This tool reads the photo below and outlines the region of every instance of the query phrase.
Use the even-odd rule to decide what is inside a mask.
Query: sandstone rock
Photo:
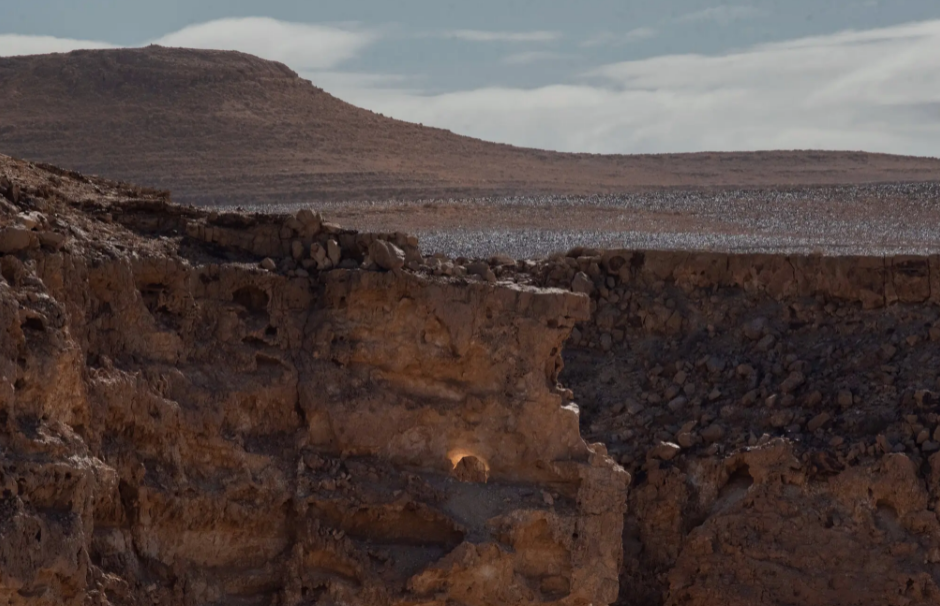
[[[853,405],[854,399],[852,392],[847,390],[839,390],[837,398],[837,404],[843,409],[849,408]]]
[[[812,419],[808,422],[807,427],[808,431],[813,432],[821,428],[830,421],[831,417],[832,416],[824,412],[817,415]]]
[[[488,476],[488,471],[484,463],[478,458],[474,456],[467,456],[460,459],[453,471],[455,477],[462,482],[481,483],[486,483]],[[554,503],[546,503],[551,505]]]
[[[379,267],[386,270],[398,270],[405,266],[405,255],[403,251],[392,243],[381,240],[376,240],[370,245],[369,250],[370,256]]]
[[[667,406],[671,411],[675,412],[680,410],[684,408],[688,402],[687,398],[683,396],[680,396],[673,399],[668,402]]]
[[[296,220],[305,228],[307,235],[314,236],[318,233],[322,224],[322,218],[319,213],[316,213],[309,209],[302,209],[296,213]]]
[[[691,448],[696,443],[693,435],[691,431],[685,430],[687,431],[681,431],[677,434],[676,441],[678,445],[685,449]]]
[[[681,450],[680,446],[674,443],[668,442],[662,442],[652,449],[651,449],[649,454],[652,458],[666,461],[670,461],[676,457]]]
[[[571,284],[571,290],[578,293],[591,294],[594,289],[594,283],[585,272],[578,272],[575,276]]]
[[[805,377],[802,372],[795,371],[790,373],[786,380],[783,381],[780,385],[780,391],[785,394],[789,394],[793,392],[805,383]]]
[[[701,436],[703,440],[708,443],[713,443],[721,441],[725,435],[725,431],[723,427],[716,424],[712,424],[705,428],[701,432]]]
[[[30,231],[23,227],[7,227],[0,229],[0,254],[14,254],[25,250],[31,247],[32,243],[32,237]]]
[[[342,257],[342,252],[338,243],[334,238],[327,241],[326,247],[327,257],[333,266],[338,266]]]
[[[477,262],[473,262],[467,265],[466,270],[468,274],[478,276],[489,282],[496,282],[496,277],[494,273],[487,263],[478,260]]]
[[[504,266],[516,266],[516,260],[506,255],[495,255],[490,259],[490,263],[495,266],[503,267]]]
[[[302,242],[298,240],[294,240],[291,244],[291,253],[292,257],[295,261],[299,261],[304,258],[305,254],[304,246]]]
[[[54,250],[58,250],[63,246],[67,239],[66,235],[58,232],[48,231],[42,231],[37,234],[41,245]]]
[[[723,371],[725,367],[725,361],[722,359],[715,356],[710,356],[706,361],[705,365],[707,369],[710,373],[715,374],[719,373]]]
[[[763,336],[767,327],[767,319],[763,317],[758,317],[744,324],[743,329],[743,333],[748,339],[756,341]]]
[[[45,222],[45,217],[40,213],[34,211],[32,212],[26,212],[17,214],[15,218],[16,223],[28,230],[33,230],[41,226]]]
[[[38,248],[28,258],[0,257],[0,600],[17,604],[296,604],[320,602],[382,606],[410,603],[525,604],[538,603],[607,604],[616,600],[628,475],[600,445],[587,445],[579,434],[579,411],[558,383],[562,345],[575,324],[590,320],[587,297],[530,286],[442,280],[406,272],[371,272],[355,269],[367,236],[337,232],[349,253],[336,271],[309,276],[305,268],[330,257],[313,246],[307,259],[293,252],[299,220],[220,213],[211,227],[213,244],[185,257],[167,233],[198,233],[210,218],[200,209],[180,209],[145,193],[124,207],[115,191],[106,196],[117,220],[103,227],[92,202],[62,201],[82,184],[76,180],[53,198],[30,201],[69,227],[73,245],[66,255]],[[247,252],[257,257],[268,272],[243,262]],[[0,222],[10,224],[13,210],[0,204]],[[23,245],[38,243],[39,233],[26,232]]]

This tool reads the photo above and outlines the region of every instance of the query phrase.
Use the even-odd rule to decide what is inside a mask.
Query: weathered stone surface
[[[132,201],[107,182],[61,179],[58,202],[44,199],[35,183],[48,178],[40,169],[18,166],[15,176],[31,209],[47,218],[31,234],[68,233],[63,248],[30,246],[0,260],[0,596],[6,603],[221,604],[620,604],[708,606],[715,604],[937,604],[940,560],[940,420],[937,373],[940,356],[940,265],[935,258],[868,259],[574,249],[544,261],[472,260],[421,256],[416,241],[401,234],[359,234],[309,218],[200,212],[134,194]],[[407,258],[399,272],[376,271],[375,242],[393,243]],[[26,207],[0,206],[0,229],[13,225]],[[467,267],[490,270],[499,284],[467,277]],[[587,280],[580,294],[571,291],[579,273]],[[305,248],[299,262],[291,255],[295,240]]]
[[[28,228],[23,227],[6,227],[0,229],[0,254],[14,254],[27,249],[30,247],[34,237]]]
[[[388,270],[398,270],[405,266],[405,253],[393,243],[382,240],[376,240],[369,246],[369,253],[372,259],[380,268]]]
[[[113,189],[110,199],[85,206],[32,197],[44,212],[67,223],[74,234],[67,249],[19,249],[24,258],[2,256],[0,290],[0,601],[10,604],[445,604],[610,604],[617,598],[626,489],[631,477],[597,446],[580,437],[578,409],[558,382],[562,344],[575,324],[590,318],[589,298],[566,291],[480,282],[456,282],[404,272],[322,271],[305,278],[251,251],[277,250],[286,267],[292,239],[306,222],[223,213],[213,216],[150,199],[125,200]],[[319,247],[356,265],[370,239],[336,229]],[[93,199],[91,184],[61,180],[60,196]],[[13,175],[29,188],[34,169]],[[0,227],[12,219],[0,206]]]

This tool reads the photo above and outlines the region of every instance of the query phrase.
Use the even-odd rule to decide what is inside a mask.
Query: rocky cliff
[[[292,217],[208,215],[168,205],[160,195],[4,160],[0,270],[0,344],[0,596],[9,604],[604,604],[616,599],[627,474],[607,457],[603,445],[589,446],[579,436],[577,409],[557,383],[563,343],[575,322],[589,317],[588,297],[564,291],[433,278],[401,269],[419,254],[408,237],[356,234],[323,222],[311,211]]]
[[[928,605],[940,602],[940,383],[940,258],[853,258],[722,255],[579,249],[541,261],[423,257],[413,237],[346,231],[308,210],[290,216],[207,213],[169,204],[163,194],[0,157],[0,585],[0,595],[8,604],[621,604],[693,606],[815,604]]]

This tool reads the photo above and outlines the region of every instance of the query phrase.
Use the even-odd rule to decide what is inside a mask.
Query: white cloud
[[[243,51],[267,59],[285,63],[297,70],[310,70],[329,69],[355,56],[378,38],[377,33],[350,28],[312,24],[290,23],[261,17],[223,19],[191,26],[157,39],[153,43],[165,46]]]
[[[658,30],[650,27],[639,27],[623,33],[605,32],[599,33],[589,38],[581,43],[581,47],[608,46],[618,46],[638,42],[652,38],[658,35]]]
[[[0,56],[12,56],[68,52],[81,49],[96,49],[115,48],[110,44],[106,42],[60,38],[49,36],[42,36],[7,34],[0,34]]]
[[[509,55],[501,59],[503,63],[511,65],[528,65],[533,63],[563,59],[570,57],[569,54],[546,51],[529,51]]]
[[[378,33],[351,26],[334,26],[285,22],[263,17],[248,17],[217,20],[190,26],[145,43],[165,46],[240,51],[288,64],[296,70],[328,70],[355,56],[378,39]],[[117,48],[109,43],[42,36],[28,36],[4,34],[0,36],[0,56],[65,52],[78,49],[94,49]]]
[[[428,96],[405,90],[364,88],[335,91],[344,99],[397,118],[430,124],[484,139],[558,150],[610,153],[816,148],[862,150],[940,156],[940,24],[940,20],[873,30],[840,33],[760,46],[722,56],[678,55],[604,65],[585,74],[580,84],[561,84],[534,89],[486,88]]]
[[[851,31],[762,45],[720,56],[676,55],[601,65],[576,79],[534,89],[491,87],[431,95],[421,85],[434,85],[419,78],[383,74],[345,73],[338,67],[377,39],[377,34],[354,27],[293,24],[266,19],[231,19],[190,27],[155,41],[164,44],[235,49],[282,61],[340,98],[384,114],[490,140],[557,150],[614,153],[813,148],[848,149],[940,156],[940,31],[940,20],[862,31]],[[0,35],[0,55],[108,47],[106,43],[45,37]],[[554,32],[476,32],[463,38],[481,41],[534,42],[558,39]],[[520,65],[559,57],[548,53],[517,53],[503,59]]]
[[[761,10],[753,6],[741,5],[736,6],[728,5],[719,5],[683,15],[679,17],[679,21],[712,21],[725,26],[740,20],[755,18],[763,14]]]
[[[558,32],[546,31],[538,31],[516,32],[472,30],[454,30],[456,31],[443,32],[439,37],[463,40],[473,42],[498,42],[521,43],[539,43],[555,41],[561,39],[562,35]]]

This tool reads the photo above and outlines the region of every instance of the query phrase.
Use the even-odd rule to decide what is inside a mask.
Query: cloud
[[[730,5],[719,5],[683,15],[678,18],[679,21],[692,22],[712,21],[722,25],[728,25],[737,21],[759,17],[764,13],[756,7],[743,5],[734,6]]]
[[[582,47],[606,46],[618,46],[642,41],[653,38],[658,35],[658,30],[650,27],[639,27],[623,33],[603,32],[597,34],[580,43]]]
[[[263,17],[251,17],[232,19],[222,19],[190,26],[152,41],[155,45],[241,51],[267,59],[286,63],[297,71],[328,69],[354,57],[379,37],[375,32],[332,26],[285,22]]]
[[[501,59],[503,63],[511,65],[527,65],[538,62],[564,59],[571,56],[567,54],[547,51],[528,51],[509,55]]]
[[[614,153],[776,149],[843,149],[940,156],[940,34],[940,20],[864,31],[851,31],[759,46],[721,56],[677,55],[603,65],[587,72],[576,81],[531,89],[491,87],[433,95],[392,88],[336,91],[342,98],[394,117],[429,124],[484,139],[557,150]]]
[[[237,50],[287,64],[299,71],[328,70],[356,56],[379,37],[376,32],[358,28],[354,25],[343,26],[291,23],[263,17],[248,17],[216,20],[191,26],[144,43],[166,46],[224,50]],[[28,36],[4,34],[0,36],[0,56],[65,52],[80,49],[104,49],[117,47],[104,42],[76,40],[46,36]]]
[[[7,34],[0,34],[0,56],[12,56],[55,53],[63,53],[81,49],[99,49],[114,48],[114,46],[106,42],[60,38],[49,36],[42,36]]]
[[[520,43],[540,43],[556,41],[563,37],[559,32],[545,31],[510,32],[474,30],[457,30],[440,33],[439,37],[474,42],[497,42]]]

